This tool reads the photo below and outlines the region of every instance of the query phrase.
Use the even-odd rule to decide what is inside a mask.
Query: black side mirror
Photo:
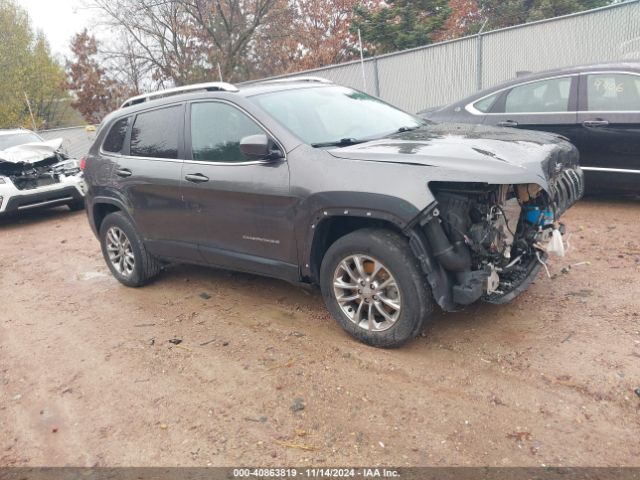
[[[259,135],[254,135],[243,137],[240,142],[240,152],[246,157],[253,160],[260,159],[275,159],[282,158],[284,155],[265,134],[257,134]]]

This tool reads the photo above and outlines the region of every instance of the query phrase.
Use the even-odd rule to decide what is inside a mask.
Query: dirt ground
[[[64,209],[34,213],[19,220],[0,221],[0,466],[161,466],[248,465],[260,466],[397,465],[521,465],[640,466],[640,398],[634,391],[640,384],[640,202],[595,199],[582,201],[563,217],[571,235],[569,256],[550,262],[551,280],[542,272],[532,288],[508,306],[476,305],[461,313],[437,315],[421,337],[399,350],[379,350],[355,342],[328,316],[318,292],[304,290],[276,280],[191,266],[173,266],[153,284],[141,289],[129,289],[116,282],[108,272],[83,212],[72,214]]]

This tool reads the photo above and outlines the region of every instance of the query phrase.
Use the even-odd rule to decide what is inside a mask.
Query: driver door
[[[187,222],[183,235],[197,243],[204,261],[213,265],[294,280],[298,279],[297,255],[293,230],[294,209],[296,202],[289,189],[289,168],[285,158],[265,160],[247,159],[240,151],[240,140],[246,136],[264,134],[273,139],[272,135],[249,114],[231,103],[222,101],[198,101],[188,104],[186,126],[187,160],[183,163],[181,187],[186,207]]]

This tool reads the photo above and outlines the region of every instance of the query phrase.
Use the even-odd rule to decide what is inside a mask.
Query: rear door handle
[[[511,120],[506,120],[504,121],[498,122],[498,125],[504,127],[517,127],[519,122]]]
[[[186,180],[193,183],[203,183],[209,181],[208,177],[199,173],[195,173],[197,174],[188,174],[185,176],[185,180]]]
[[[587,120],[582,123],[586,127],[605,127],[609,125],[609,122],[606,120]]]
[[[116,170],[116,175],[117,175],[121,177],[129,177],[132,175],[132,171],[128,169],[124,168]]]

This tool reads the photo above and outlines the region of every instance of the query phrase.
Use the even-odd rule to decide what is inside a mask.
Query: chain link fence
[[[538,71],[574,65],[623,60],[640,60],[640,0],[633,0],[579,13],[489,32],[473,36],[366,59],[363,65],[357,61],[272,78],[296,77],[302,74],[320,76],[337,83],[363,90],[411,112],[450,103],[475,92],[513,78],[520,71]]]

